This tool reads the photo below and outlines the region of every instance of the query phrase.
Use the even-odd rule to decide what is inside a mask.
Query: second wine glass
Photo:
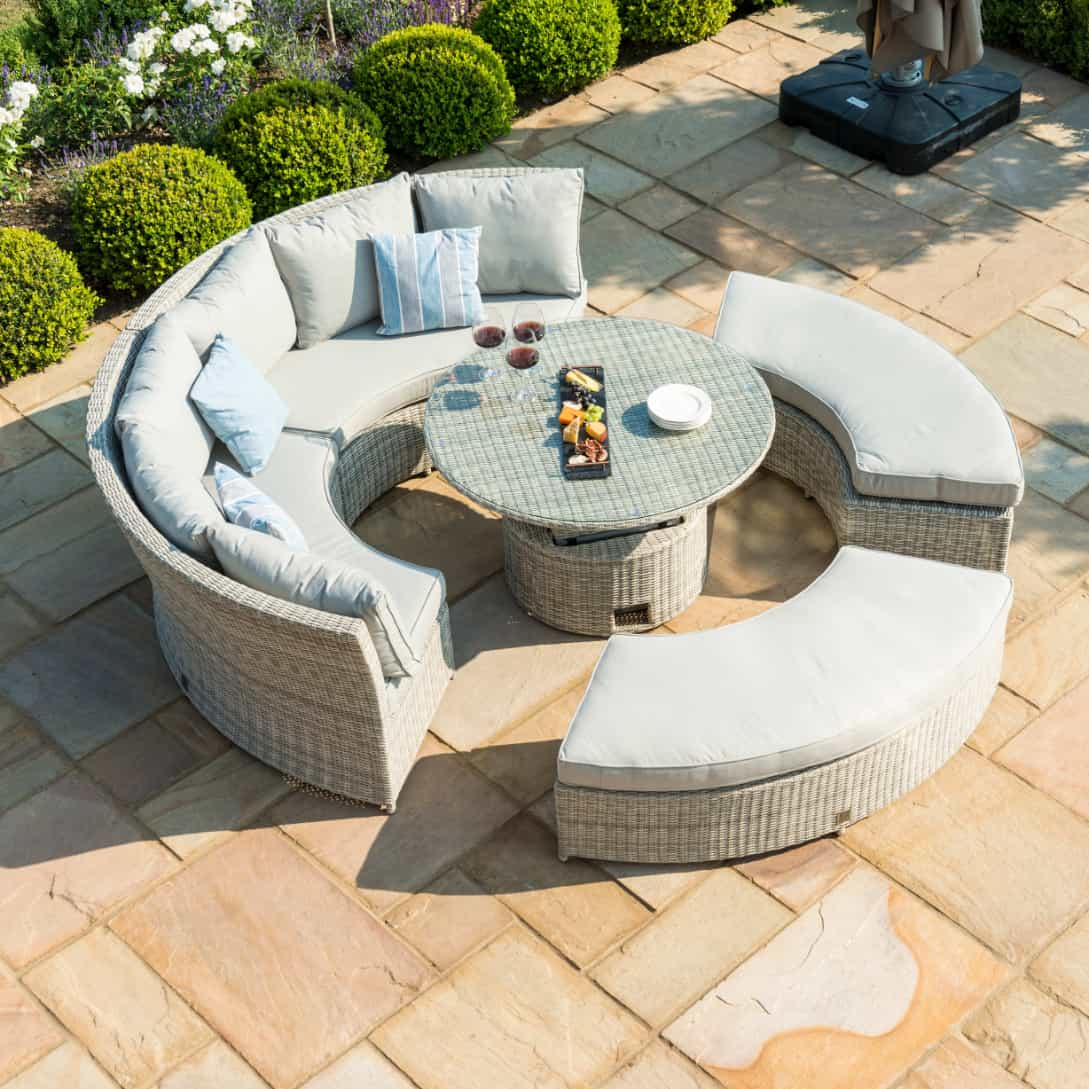
[[[507,333],[505,320],[501,311],[494,307],[486,307],[481,317],[473,326],[473,335],[474,341],[479,348],[492,349],[501,347],[506,339]],[[484,378],[493,378],[499,373],[494,367],[488,366],[484,372]]]
[[[539,360],[539,350],[537,345],[545,335],[545,324],[542,310],[537,303],[519,303],[515,309],[512,325],[512,330],[515,338],[519,343],[511,347],[507,354],[507,362],[513,368],[521,372],[525,371],[535,366]],[[512,396],[512,400],[519,402],[534,400],[536,396],[524,378]]]

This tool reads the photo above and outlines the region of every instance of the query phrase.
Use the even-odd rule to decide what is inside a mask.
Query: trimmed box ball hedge
[[[735,7],[735,0],[619,0],[617,5],[624,38],[633,42],[679,45],[694,43],[717,33],[728,21]]]
[[[387,165],[383,127],[377,116],[359,97],[335,85],[318,81],[287,80],[275,83],[237,100],[227,111],[214,139],[214,150],[244,183],[253,203],[255,217],[260,219],[325,195],[368,184],[383,176]]]
[[[620,39],[620,24],[614,0],[487,0],[474,25],[474,30],[497,51],[503,60],[507,74],[517,93],[524,96],[555,96],[573,92],[606,75],[616,64]]]
[[[241,182],[224,163],[196,149],[159,145],[141,145],[87,169],[77,185],[72,205],[72,221],[81,267],[93,280],[125,294],[151,290],[203,251],[246,227],[252,221],[252,205]]]
[[[1064,70],[1080,80],[1089,80],[1089,0],[984,0],[982,7],[985,40],[990,44],[1011,46],[1024,51],[1050,65]]]
[[[378,114],[384,124],[389,145],[407,155],[443,158],[471,153],[509,130],[515,115],[515,96],[499,55],[484,40],[467,30],[432,23],[391,32],[357,57],[353,73],[356,90]]]
[[[59,361],[73,344],[83,338],[85,329],[100,301],[97,295],[85,285],[74,258],[50,240],[35,231],[19,228],[0,228],[0,385],[28,373],[40,371]]]

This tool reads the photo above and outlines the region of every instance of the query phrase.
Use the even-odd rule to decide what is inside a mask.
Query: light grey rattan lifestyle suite
[[[149,520],[133,497],[113,420],[147,330],[200,282],[223,253],[246,235],[244,231],[198,257],[155,291],[132,317],[103,362],[90,397],[87,432],[92,470],[109,508],[152,583],[156,626],[164,656],[183,693],[214,726],[246,751],[302,784],[392,810],[451,674],[453,662],[447,606],[441,604],[412,676],[388,680],[365,621],[304,607],[245,586],[172,544]],[[342,444],[328,488],[336,513],[348,526],[380,495],[412,476],[428,472],[432,466],[423,441],[424,401],[433,382],[451,366],[447,359],[432,375],[415,376],[402,391],[387,391],[383,404],[401,402]],[[352,190],[300,206],[256,226],[297,223],[356,199],[367,190]],[[463,329],[465,353],[473,348],[469,331]]]

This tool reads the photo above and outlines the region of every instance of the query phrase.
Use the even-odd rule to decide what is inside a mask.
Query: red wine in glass
[[[545,327],[543,321],[531,320],[519,321],[514,326],[514,335],[517,340],[524,343],[534,343],[540,341],[545,336]]]
[[[511,347],[507,354],[507,363],[516,370],[526,370],[536,365],[539,360],[539,352],[535,347],[529,346]]]
[[[506,337],[505,329],[495,324],[486,324],[474,327],[474,341],[480,348],[495,348],[500,346],[504,341]]]

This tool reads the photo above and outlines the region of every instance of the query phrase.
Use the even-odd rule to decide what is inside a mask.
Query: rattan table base
[[[554,628],[597,637],[653,629],[681,612],[698,597],[706,580],[708,557],[708,524],[706,508],[688,514],[679,525],[638,534],[573,545],[556,544],[552,530],[507,518],[503,519],[506,581],[514,597],[526,612]]]

